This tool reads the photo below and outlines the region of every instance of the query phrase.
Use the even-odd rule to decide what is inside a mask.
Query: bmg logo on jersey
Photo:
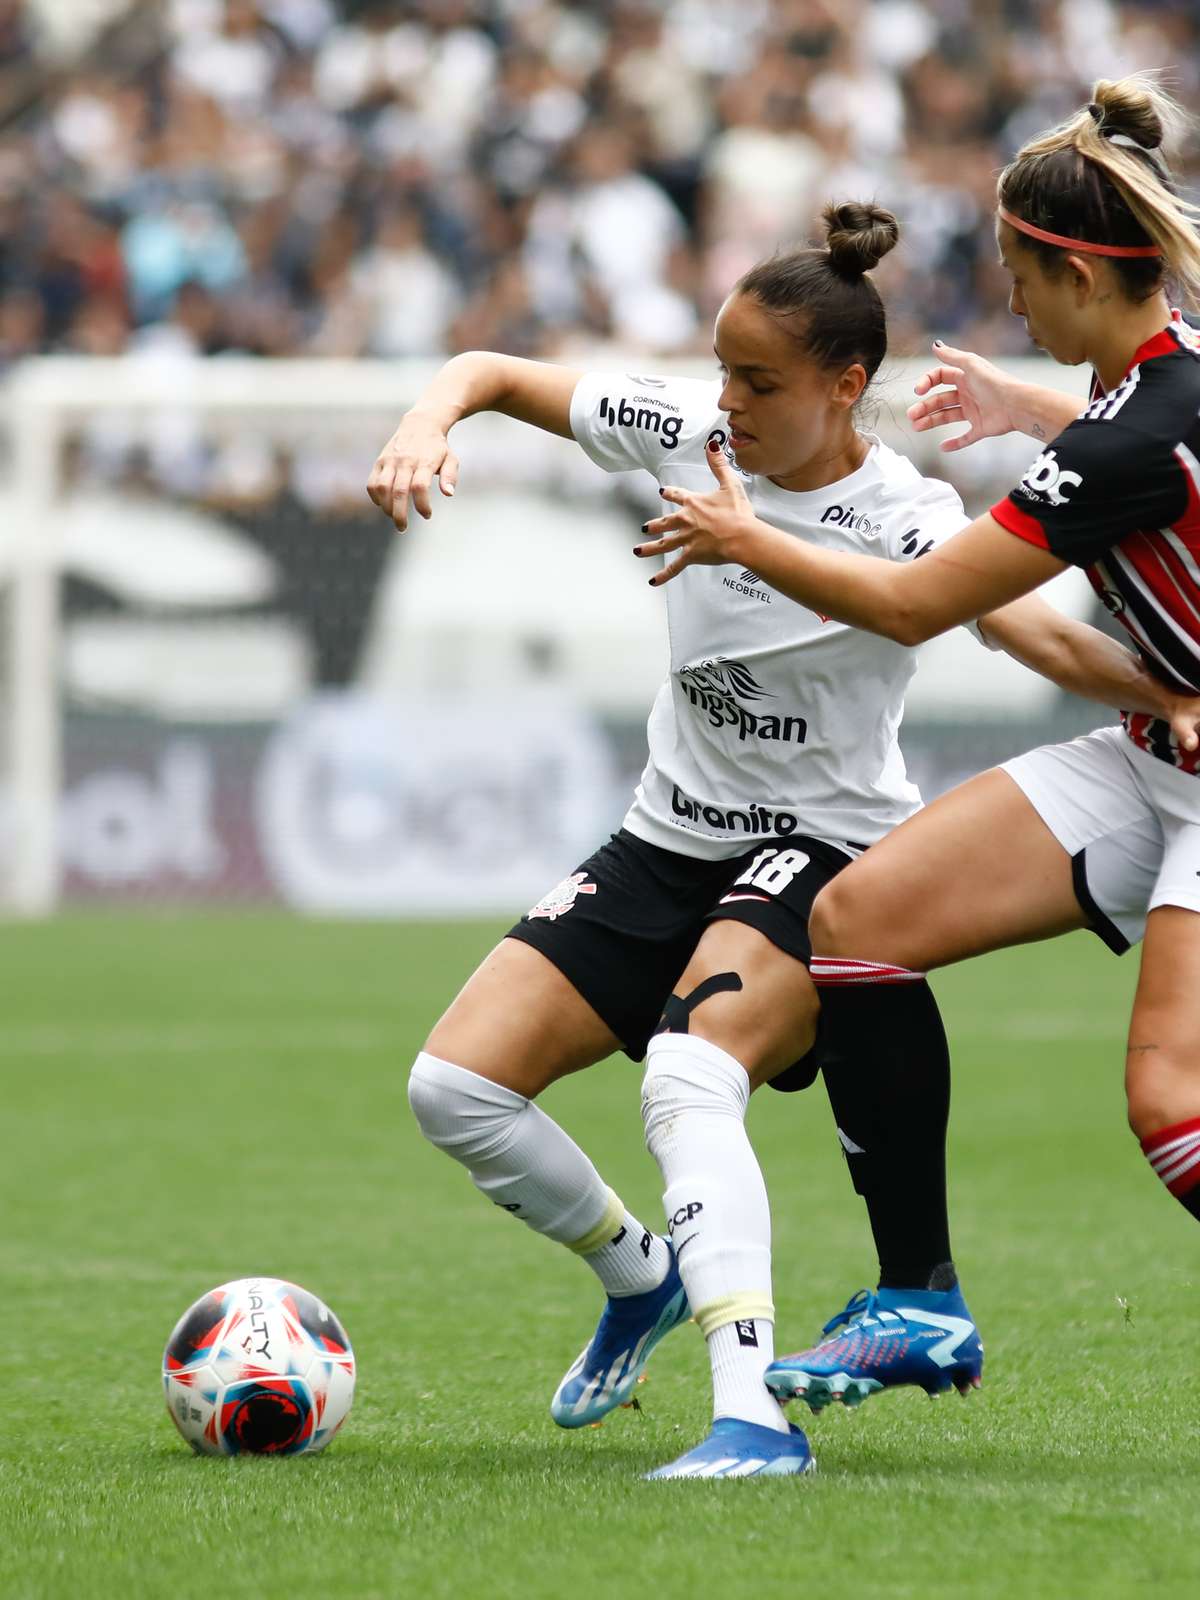
[[[599,417],[611,427],[632,427],[659,435],[667,449],[676,449],[683,424],[682,416],[677,413],[673,415],[666,414],[667,402],[655,397],[638,395],[632,401],[621,398],[614,407],[608,396],[602,396],[599,405]]]
[[[1022,478],[1020,485],[1032,494],[1040,497],[1053,506],[1060,506],[1068,502],[1067,489],[1077,487],[1083,482],[1080,474],[1063,468],[1058,464],[1055,450],[1049,450],[1041,453],[1031,465]]]

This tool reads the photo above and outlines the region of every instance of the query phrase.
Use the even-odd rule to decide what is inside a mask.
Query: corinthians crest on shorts
[[[554,921],[571,910],[579,894],[596,894],[597,884],[584,882],[587,873],[580,871],[565,878],[545,895],[527,914],[529,918],[545,918]]]

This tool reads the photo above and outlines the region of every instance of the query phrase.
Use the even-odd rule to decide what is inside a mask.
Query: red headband
[[[1082,253],[1113,257],[1134,258],[1159,257],[1163,252],[1155,245],[1131,247],[1086,242],[1053,233],[1042,229],[1016,216],[1000,204],[997,215],[1017,230],[1040,241]]]

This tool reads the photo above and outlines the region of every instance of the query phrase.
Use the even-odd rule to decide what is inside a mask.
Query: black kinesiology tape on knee
[[[704,980],[685,998],[672,994],[665,1002],[661,1021],[655,1033],[689,1033],[689,1015],[695,1008],[713,995],[724,992],[740,992],[743,988],[743,983],[739,975],[733,972],[715,974]]]

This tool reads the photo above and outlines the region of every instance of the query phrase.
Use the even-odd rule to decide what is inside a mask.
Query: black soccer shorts
[[[754,927],[785,953],[806,964],[812,955],[807,922],[817,894],[854,856],[820,840],[797,835],[759,840],[740,855],[718,861],[702,860],[662,849],[622,829],[550,892],[511,929],[508,936],[531,945],[550,960],[600,1016],[632,1059],[641,1060],[662,1013],[706,926],[715,920],[734,920]],[[807,1087],[817,1070],[811,1055],[773,1080],[773,1086],[785,1090]]]

